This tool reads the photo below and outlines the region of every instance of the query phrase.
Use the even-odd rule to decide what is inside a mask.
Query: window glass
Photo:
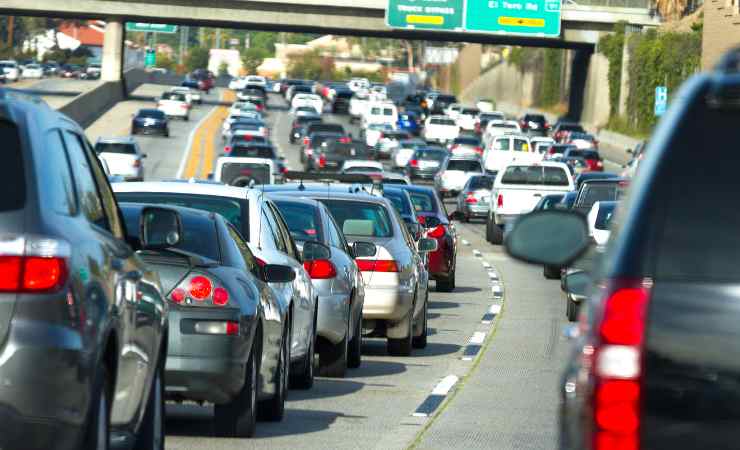
[[[337,223],[344,233],[350,235],[369,237],[391,237],[393,233],[389,215],[385,207],[375,203],[356,201],[326,199],[328,200],[320,200],[328,207]]]
[[[285,245],[287,254],[295,259],[300,259],[300,254],[295,246],[295,242],[291,235],[282,215],[277,209],[274,205],[270,204],[269,206],[272,213],[278,226],[278,230]]]
[[[77,215],[77,205],[70,165],[60,132],[56,130],[48,133],[46,143],[47,147],[43,159],[37,168],[38,178],[44,181],[45,189],[41,189],[42,202],[49,207],[56,213],[67,215]],[[13,190],[5,191],[6,195],[15,191],[15,185]]]
[[[313,240],[323,242],[323,238],[318,216],[318,212],[315,207],[309,204],[293,202],[286,200],[276,200],[275,204],[282,215],[294,240],[301,242],[309,241]]]
[[[287,254],[287,247],[285,242],[280,232],[280,229],[276,220],[272,213],[269,209],[265,208],[263,210],[263,218],[266,222],[273,239],[274,239],[275,245],[277,249]]]
[[[126,235],[124,222],[120,215],[119,208],[105,172],[100,161],[96,156],[90,144],[85,138],[75,135],[85,150],[85,155],[90,163],[93,175],[96,182],[104,210],[109,222],[111,232],[115,236],[123,240]]]
[[[508,166],[501,180],[501,184],[526,185],[541,185],[564,186],[568,185],[568,177],[566,172],[563,168],[555,167],[527,166]]]
[[[518,139],[514,139],[513,142],[514,146],[513,144],[514,151],[521,152],[528,152],[529,150],[529,144],[526,140]]]
[[[68,132],[64,132],[64,139],[74,176],[74,180],[80,209],[89,222],[111,232],[109,223],[104,211],[99,193],[92,172],[92,168],[85,155],[83,147],[78,137]]]
[[[25,205],[26,197],[26,184],[24,167],[23,152],[17,127],[10,122],[0,121],[0,141],[3,147],[3,162],[4,170],[2,186],[2,196],[0,196],[0,212],[20,209]],[[63,148],[60,144],[59,151],[63,153]]]
[[[434,200],[431,193],[417,192],[409,192],[412,202],[417,212],[437,212],[436,202]]]
[[[508,139],[495,139],[494,142],[493,148],[494,150],[503,151],[508,151],[510,146],[510,140]]]
[[[445,170],[452,171],[477,172],[482,172],[482,168],[480,162],[476,160],[469,160],[452,160],[448,161],[447,169]]]
[[[248,271],[256,275],[259,271],[259,267],[253,254],[251,250],[247,244],[237,230],[229,223],[228,230],[229,234],[234,241],[246,265]]]
[[[135,145],[127,143],[110,143],[98,142],[95,146],[95,153],[112,153],[121,154],[136,155],[136,149]]]

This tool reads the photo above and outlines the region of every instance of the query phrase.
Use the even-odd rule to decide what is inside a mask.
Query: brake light
[[[601,168],[603,168],[603,162],[600,160],[596,162],[596,167]]]
[[[324,168],[326,164],[326,156],[323,154],[321,154],[319,158],[319,164],[320,168]]]
[[[303,145],[305,146],[309,145],[310,141],[311,140],[307,137],[304,137],[303,141]]]
[[[211,295],[212,288],[212,284],[210,280],[203,276],[196,276],[190,280],[190,285],[188,291],[191,297],[198,301],[203,301]]]
[[[172,290],[168,296],[169,300],[176,304],[183,305],[215,306],[222,307],[226,306],[229,302],[230,296],[228,291],[215,280],[203,274],[194,273],[185,278],[181,283]]]
[[[436,227],[430,231],[428,232],[428,236],[437,239],[435,238],[440,238],[444,236],[446,231],[445,226],[441,224]]]
[[[304,261],[304,267],[307,272],[312,279],[329,279],[334,278],[337,274],[336,268],[332,262],[328,260],[322,259],[311,261]]]
[[[212,300],[214,304],[219,306],[223,306],[227,304],[229,299],[229,295],[227,290],[221,287],[216,287],[213,292],[213,298]]]
[[[178,304],[180,304],[184,301],[186,297],[186,293],[184,289],[180,288],[177,288],[172,291],[170,295],[170,299],[174,302]]]
[[[479,201],[475,198],[473,193],[468,193],[464,201],[469,204],[474,204],[478,202]]]
[[[280,168],[280,172],[284,174],[288,172],[288,168],[283,166],[283,167]]]
[[[417,218],[418,222],[422,225],[425,225],[426,221],[426,218],[423,216],[417,216]]]
[[[475,152],[479,154],[479,155],[483,155],[484,149],[481,147],[479,146],[474,148]]]
[[[366,260],[362,259],[356,261],[360,271],[369,272],[389,272],[387,273],[399,272],[398,266],[394,260]]]
[[[348,137],[341,137],[339,140],[339,142],[343,144],[347,144],[351,143],[351,139]]]
[[[412,159],[409,161],[409,165],[412,167],[418,167],[418,160],[414,159]]]
[[[267,264],[265,261],[260,258],[256,257],[255,256],[255,260],[259,267],[264,268]]]
[[[591,366],[595,379],[593,397],[593,418],[595,429],[593,440],[595,450],[608,450],[620,448],[633,449],[639,448],[642,356],[646,319],[652,280],[635,279],[614,281],[608,288],[603,307],[603,314],[597,326],[598,334],[598,343],[593,351],[593,362]]]
[[[230,153],[232,151],[232,147],[230,146],[225,146],[224,148],[224,152],[226,153]]]
[[[139,159],[135,159],[132,163],[132,167],[137,168],[141,166],[141,161]]]
[[[453,151],[457,150],[459,148],[459,144],[454,144],[456,145],[451,146],[450,150]]]
[[[497,207],[500,208],[504,206],[504,201],[503,196],[502,194],[498,194],[497,199]]]
[[[0,259],[0,292],[55,292],[66,283],[68,276],[67,258],[70,251],[68,244],[51,239],[26,239],[21,237],[16,239],[9,239],[0,241]]]

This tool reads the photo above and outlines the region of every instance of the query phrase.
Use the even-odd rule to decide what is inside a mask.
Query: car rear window
[[[522,185],[537,185],[560,186],[568,186],[569,182],[566,170],[559,167],[535,166],[510,166],[506,168],[501,180],[501,184]]]
[[[603,205],[602,203],[599,208],[595,222],[595,228],[601,230],[606,230],[610,229],[610,226],[613,215],[615,208],[614,204]]]
[[[214,220],[206,216],[198,214],[180,214],[182,227],[182,232],[181,241],[173,247],[188,252],[198,255],[217,261],[221,260],[219,245],[219,241]],[[128,236],[138,241],[140,238],[140,221],[141,213],[143,209],[140,205],[122,203],[120,204],[126,227]]]
[[[417,212],[432,213],[437,213],[437,205],[432,193],[430,192],[418,192],[408,191],[415,209]]]
[[[288,200],[276,200],[275,203],[283,217],[294,240],[301,242],[310,241],[316,241],[323,242],[323,237],[318,215],[318,209],[309,204],[296,202],[292,202]]]
[[[560,131],[582,132],[584,132],[585,131],[581,125],[577,124],[563,124],[557,129]]]
[[[262,158],[272,159],[275,158],[275,153],[273,148],[269,146],[256,146],[258,145],[250,146],[238,145],[233,147],[229,155],[231,157],[239,157]]]
[[[322,199],[321,201],[327,206],[337,223],[346,235],[356,236],[385,238],[393,236],[393,232],[390,217],[388,212],[384,206],[374,203],[346,200]]]
[[[26,184],[24,166],[23,152],[17,127],[10,122],[0,121],[0,140],[3,144],[4,152],[3,165],[6,172],[3,176],[5,189],[2,189],[3,193],[0,197],[0,211],[10,211],[20,209],[24,207],[26,199]],[[62,147],[56,150],[62,152]]]
[[[322,123],[317,123],[315,124],[310,124],[308,130],[310,134],[316,132],[334,132],[344,134],[344,130],[343,126],[338,124]]]
[[[419,160],[427,160],[442,161],[447,156],[447,152],[443,150],[417,150],[414,157]]]
[[[569,157],[577,157],[587,159],[600,159],[599,153],[597,151],[589,150],[571,150],[567,153]]]
[[[626,190],[626,186],[621,186],[622,182],[612,182],[608,183],[587,183],[582,187],[577,204],[578,207],[589,208],[598,201],[615,201],[620,199],[624,194]]]
[[[450,160],[447,165],[447,169],[445,170],[452,171],[477,172],[482,172],[482,167],[480,162],[476,160]]]
[[[184,94],[172,92],[167,92],[162,94],[162,100],[182,101],[186,101],[186,98]]]
[[[384,192],[384,197],[390,199],[393,205],[402,216],[407,216],[412,215],[411,206],[408,201],[403,192],[391,191]]]
[[[160,204],[165,205],[181,206],[220,214],[229,222],[239,230],[247,241],[249,240],[249,231],[243,219],[248,214],[243,209],[240,201],[232,198],[191,194],[187,193],[168,193],[146,192],[120,192],[115,194],[116,198],[119,202],[144,203],[156,205]]]
[[[162,119],[166,118],[164,112],[158,110],[148,109],[143,109],[138,112],[138,116],[141,117]]]
[[[477,146],[481,144],[481,143],[480,139],[473,137],[459,137],[453,140],[453,144],[459,144],[464,145]]]
[[[96,153],[112,153],[123,154],[136,155],[136,148],[133,144],[125,143],[110,143],[98,142],[95,146]]]
[[[334,155],[339,155],[353,158],[354,159],[366,159],[370,157],[370,149],[364,142],[358,141],[354,141],[350,143],[343,143],[336,140],[328,143],[323,153]]]
[[[463,108],[461,112],[462,115],[470,115],[474,116],[479,114],[481,112],[477,109],[467,108]]]
[[[493,181],[494,181],[492,177],[484,176],[477,176],[471,178],[470,183],[470,189],[476,190],[477,189],[486,189],[490,190],[493,185]]]
[[[431,119],[431,124],[434,125],[456,126],[456,124],[452,119],[440,118],[435,118]]]
[[[455,96],[445,95],[438,95],[435,101],[437,101],[445,103],[455,103],[457,102],[457,98]]]

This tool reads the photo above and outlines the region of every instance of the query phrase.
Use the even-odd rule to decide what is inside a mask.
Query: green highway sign
[[[462,30],[465,0],[390,0],[386,12],[386,22],[388,26],[394,28],[417,29],[458,31]]]
[[[386,22],[389,27],[395,28],[469,32],[556,38],[561,35],[561,0],[389,0],[386,16]]]
[[[177,32],[177,25],[160,24],[138,23],[130,22],[126,22],[126,30],[129,31],[145,32],[166,33],[172,34]]]
[[[559,37],[561,32],[561,0],[467,0],[467,8],[465,26],[466,31],[474,32],[528,35],[543,37]]]

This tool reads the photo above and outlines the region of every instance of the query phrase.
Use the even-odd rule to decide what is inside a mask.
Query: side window
[[[339,233],[335,225],[331,219],[327,219],[326,221],[327,235],[327,239],[330,245],[338,248],[342,248],[341,241],[339,237]],[[325,215],[328,217],[330,216],[327,214]]]
[[[77,205],[70,165],[66,150],[59,130],[48,132],[46,141],[47,149],[45,155],[38,168],[39,179],[44,180],[45,189],[41,190],[43,203],[56,213],[73,216],[77,214]]]
[[[92,169],[85,155],[85,151],[78,137],[70,132],[64,132],[64,139],[68,153],[74,176],[74,180],[80,209],[87,220],[91,223],[106,230],[111,231],[109,222],[102,205],[99,193],[92,173]]]
[[[286,252],[285,244],[280,234],[279,233],[279,229],[271,212],[267,211],[263,208],[262,213],[262,220],[265,222],[261,225],[266,228],[270,231],[272,239],[275,243],[275,247],[282,252]]]
[[[291,236],[289,230],[277,208],[276,208],[270,203],[269,208],[273,215],[278,226],[278,230],[280,234],[285,245],[287,254],[295,259],[300,259],[300,255],[297,250],[294,244],[294,241]]]
[[[85,139],[78,136],[90,163],[93,174],[97,183],[98,189],[102,202],[102,204],[109,221],[112,233],[117,237],[122,240],[126,238],[125,226],[120,214],[116,200],[100,161],[97,157],[93,149]]]
[[[236,229],[230,224],[227,225],[229,234],[234,241],[246,265],[248,271],[256,275],[259,273],[259,267],[253,254],[251,250]]]
[[[350,247],[346,240],[345,236],[331,214],[327,210],[326,214],[327,220],[328,218],[327,224],[332,227],[335,231],[339,239],[340,245],[338,247],[344,249],[347,254],[351,255]]]

